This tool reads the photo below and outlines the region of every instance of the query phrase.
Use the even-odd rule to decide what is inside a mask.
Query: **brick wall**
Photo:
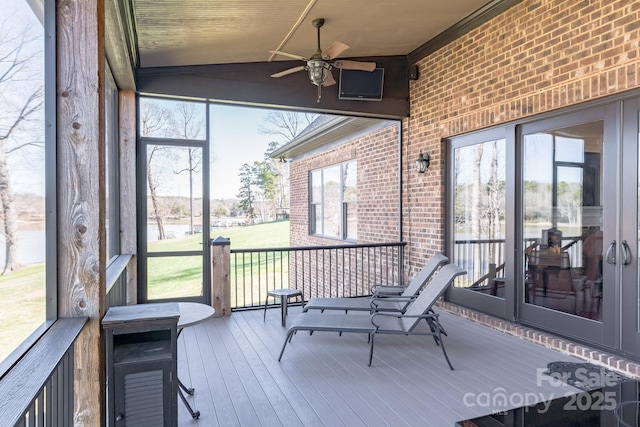
[[[357,159],[357,191],[358,243],[398,242],[399,231],[398,208],[399,201],[398,168],[398,139],[399,125],[391,125],[323,152],[315,154],[300,160],[293,161],[290,166],[290,186],[291,190],[290,215],[290,242],[292,246],[327,245],[345,243],[340,240],[309,236],[309,171],[354,159]]]
[[[404,225],[409,263],[414,267],[421,264],[426,255],[443,250],[444,236],[444,217],[445,147],[441,139],[638,88],[640,67],[638,52],[640,44],[640,1],[622,0],[581,1],[577,0],[525,0],[418,62],[420,79],[410,82],[411,116],[403,121],[404,169]],[[432,160],[430,170],[423,176],[416,175],[413,162],[421,150],[430,153]]]
[[[349,243],[341,240],[318,237],[309,235],[309,171],[355,159],[357,160],[357,243],[380,243],[399,242],[399,185],[398,181],[399,137],[400,123],[387,126],[319,153],[312,154],[302,159],[291,162],[290,169],[291,200],[290,205],[290,246],[335,245]],[[296,277],[295,283],[301,284],[306,299],[315,296],[346,296],[367,295],[372,283],[386,282],[385,278],[396,278],[398,273],[398,249],[388,249],[322,252],[319,261],[309,254],[297,253],[290,267],[292,276]]]

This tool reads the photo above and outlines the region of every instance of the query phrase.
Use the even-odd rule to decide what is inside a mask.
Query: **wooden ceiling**
[[[335,41],[340,41],[350,46],[340,57],[366,57],[407,55],[440,33],[491,2],[487,0],[397,0],[280,0],[276,1],[258,0],[136,0],[132,3],[140,68],[151,67],[258,62],[291,59],[279,56],[273,58],[267,51],[280,50],[308,57],[316,51],[316,31],[311,22],[318,17],[327,21],[321,30],[321,42],[323,49]]]
[[[408,67],[430,53],[522,0],[277,0],[106,0],[105,5],[106,24],[105,37],[108,63],[120,89],[131,89],[146,93],[187,97],[239,104],[388,118],[400,118],[409,115]],[[321,31],[321,48],[326,48],[336,40],[351,46],[338,57],[375,61],[378,66],[385,69],[384,96],[382,102],[367,102],[338,100],[337,85],[322,89],[322,102],[317,102],[317,88],[311,84],[307,75],[299,72],[275,80],[270,75],[304,63],[279,55],[271,55],[268,51],[277,50],[308,57],[317,50],[317,32],[311,22],[318,18],[326,19]]]

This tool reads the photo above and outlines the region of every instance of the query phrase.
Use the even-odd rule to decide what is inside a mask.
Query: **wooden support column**
[[[211,241],[211,262],[212,264],[211,285],[212,305],[215,310],[215,317],[228,316],[231,314],[230,289],[230,240],[222,237],[218,237]]]
[[[105,426],[105,354],[100,322],[105,312],[106,301],[105,162],[105,132],[104,93],[105,64],[104,41],[104,0],[56,0],[56,41],[57,59],[56,86],[57,122],[57,192],[58,318],[86,316],[89,320],[76,342],[74,359],[74,426]]]
[[[136,197],[136,103],[135,90],[119,90],[119,167],[120,189],[120,236],[121,254],[137,254]],[[128,305],[137,303],[137,257],[133,256],[126,267],[126,301]]]

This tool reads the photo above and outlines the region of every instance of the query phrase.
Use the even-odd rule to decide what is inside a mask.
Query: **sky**
[[[241,166],[245,163],[251,164],[255,161],[262,161],[270,141],[284,142],[282,136],[261,134],[258,129],[265,123],[265,116],[272,110],[256,108],[216,105],[210,105],[210,122],[212,138],[211,189],[211,199],[230,198],[236,198],[240,187],[240,182],[238,176]]]
[[[31,58],[17,74],[0,85],[0,133],[7,130],[30,95],[43,85],[44,80],[43,35],[43,28],[25,0],[0,0],[3,7],[3,14],[0,14],[0,57],[7,61],[0,61],[0,77],[5,73],[12,62],[13,56],[9,53],[21,45],[19,60]],[[7,158],[14,192],[21,193],[44,194],[44,155],[43,144],[35,146],[26,146],[11,153]],[[30,115],[27,120],[22,121],[20,127],[14,131],[6,144],[9,149],[27,143],[44,141],[44,109]],[[27,29],[27,42],[23,43],[21,37],[16,37]]]
[[[246,107],[217,104],[210,104],[210,147],[211,199],[237,199],[240,187],[239,173],[243,164],[252,164],[257,161],[262,161],[271,141],[280,143],[286,142],[284,136],[264,134],[259,131],[266,123],[266,116],[275,110],[252,107]],[[180,125],[182,106],[193,106],[193,118],[188,137],[198,140],[204,140],[205,120],[205,103],[191,103],[184,101],[145,97],[141,99],[141,116],[146,117],[158,117],[155,110],[150,109],[156,106],[172,112],[174,121],[165,121],[163,125],[142,132],[151,137],[165,137],[182,139],[181,135],[173,135],[176,131],[180,134],[183,130]],[[156,191],[160,196],[186,196],[189,192],[189,175],[178,171],[188,168],[186,151],[179,149],[182,154],[164,152],[164,156],[154,157],[154,175],[159,185]],[[194,176],[193,185],[194,194],[197,199],[202,193],[201,180]],[[155,150],[153,144],[147,150]],[[146,123],[143,117],[141,123]],[[145,111],[151,112],[150,116]]]

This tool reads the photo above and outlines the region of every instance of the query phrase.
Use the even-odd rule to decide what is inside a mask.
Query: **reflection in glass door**
[[[448,217],[452,236],[449,252],[451,261],[467,271],[466,275],[456,279],[449,293],[449,298],[456,303],[480,307],[483,311],[497,315],[512,315],[505,312],[505,299],[513,296],[512,290],[506,287],[506,270],[508,249],[506,245],[506,231],[512,218],[506,218],[506,207],[507,146],[504,129],[486,131],[471,135],[453,138],[450,142],[450,165],[452,172],[449,199],[453,202]]]
[[[523,135],[523,195],[524,299],[525,303],[599,321],[602,321],[603,295],[602,165],[604,123],[602,119],[586,123],[530,133]]]
[[[505,241],[504,220],[505,180],[505,139],[499,139],[454,149],[455,165],[455,203],[454,262],[466,270],[467,274],[465,279],[456,280],[455,286],[497,297],[504,298],[504,280],[502,280],[504,267],[504,245]]]

